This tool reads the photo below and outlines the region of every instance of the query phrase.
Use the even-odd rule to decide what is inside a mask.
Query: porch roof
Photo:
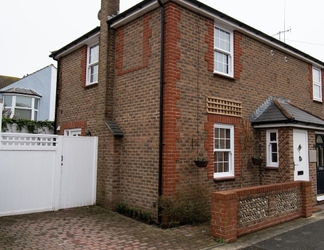
[[[26,95],[42,97],[40,94],[35,91],[31,89],[27,89],[23,88],[14,87],[12,88],[1,91],[0,92],[0,93],[5,94],[17,94]]]
[[[266,124],[270,126],[270,125],[281,124],[293,126],[311,127],[324,129],[324,120],[304,110],[303,110],[292,104],[288,100],[281,98],[271,97],[263,103],[254,113],[250,118],[251,124],[255,127],[263,125],[264,128]]]

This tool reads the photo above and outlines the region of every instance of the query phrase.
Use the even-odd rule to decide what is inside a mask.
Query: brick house
[[[172,195],[181,190],[186,190],[191,185],[203,185],[212,191],[298,180],[312,180],[314,205],[324,191],[322,177],[324,153],[323,88],[322,82],[324,63],[227,15],[194,0],[146,0],[118,15],[119,0],[102,0],[99,14],[100,26],[50,55],[58,62],[57,134],[99,135],[97,203],[113,209],[121,201],[135,207],[151,211],[157,219],[158,209],[155,202],[160,195]],[[209,164],[203,168],[197,168],[193,161],[197,155],[209,158]],[[251,156],[260,156],[263,160],[260,166],[251,161]]]

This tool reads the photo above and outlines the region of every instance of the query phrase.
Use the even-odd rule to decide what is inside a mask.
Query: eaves
[[[172,0],[174,2],[186,8],[209,18],[213,19],[215,22],[228,27],[234,30],[237,30],[244,34],[264,43],[285,53],[288,55],[296,57],[301,60],[323,69],[324,67],[324,62],[321,61],[289,45],[252,27],[229,16],[198,1],[194,0]],[[141,2],[129,9],[115,16],[107,17],[107,23],[111,28],[116,29],[132,21],[146,13],[154,9],[159,7],[158,0],[146,0]],[[170,0],[160,0],[164,4]]]

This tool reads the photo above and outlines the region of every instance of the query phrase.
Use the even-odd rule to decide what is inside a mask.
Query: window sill
[[[214,70],[213,74],[216,76],[224,77],[225,78],[231,80],[235,80],[234,76],[232,76],[220,73],[221,72],[215,72]]]
[[[271,170],[277,170],[280,168],[276,166],[265,166],[264,169]]]
[[[323,103],[322,100],[317,99],[313,99],[314,102],[321,104]]]
[[[216,181],[222,181],[231,180],[235,180],[236,179],[235,176],[227,176],[223,177],[215,177],[213,178],[215,182]]]
[[[85,85],[84,88],[87,89],[94,87],[96,87],[98,84],[98,82],[94,83],[93,83]]]

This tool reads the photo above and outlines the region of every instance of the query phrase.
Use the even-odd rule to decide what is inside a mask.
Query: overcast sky
[[[99,25],[97,14],[100,8],[100,0],[0,0],[0,30],[1,34],[0,45],[0,75],[23,77],[51,64],[56,66],[56,62],[49,57],[50,52],[61,48]],[[249,0],[200,0],[204,3],[230,16],[267,34],[279,38],[278,32],[291,29],[291,31],[281,34],[281,41],[285,39],[286,43],[324,62],[324,34],[323,30],[324,20],[323,10],[324,6],[323,0]],[[121,12],[142,1],[120,0]]]

